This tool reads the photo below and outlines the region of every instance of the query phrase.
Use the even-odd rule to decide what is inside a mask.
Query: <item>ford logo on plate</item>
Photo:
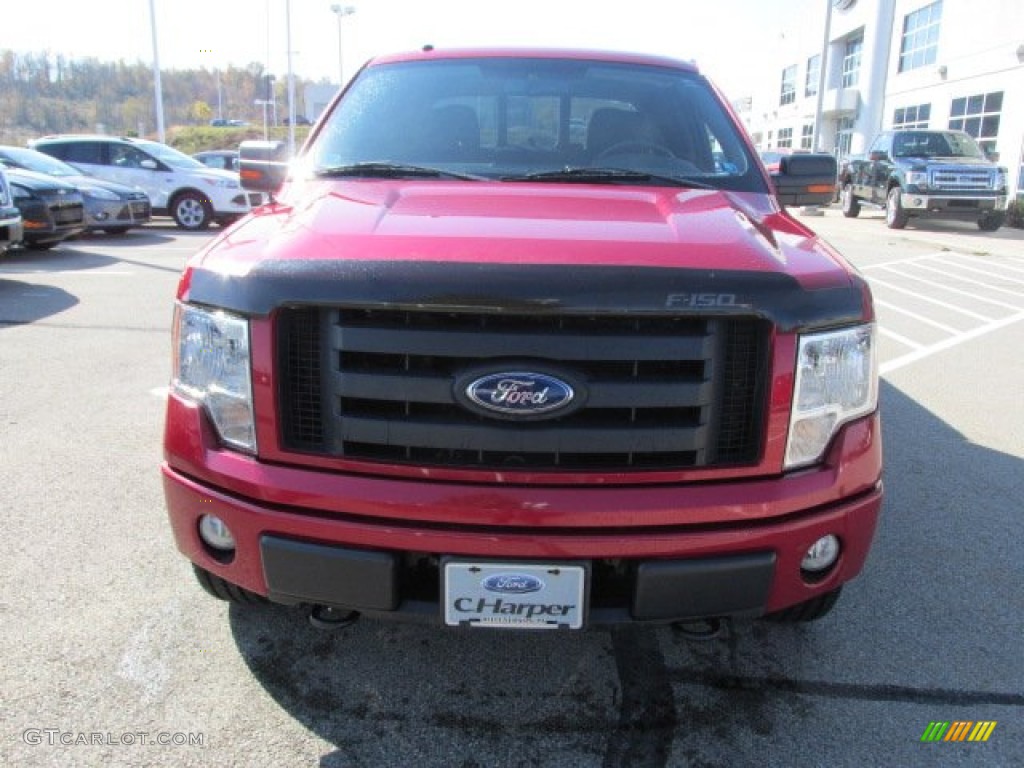
[[[502,573],[492,575],[486,578],[481,582],[481,586],[487,591],[505,594],[523,594],[541,591],[545,586],[544,582],[540,579],[528,574],[516,573]]]
[[[573,387],[566,382],[552,375],[525,371],[509,371],[488,374],[475,379],[465,388],[465,394],[471,402],[487,410],[501,414],[526,417],[553,412],[566,407],[573,401],[575,394]]]

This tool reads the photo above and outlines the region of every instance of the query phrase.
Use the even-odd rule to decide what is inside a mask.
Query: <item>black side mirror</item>
[[[263,192],[273,195],[280,189],[287,176],[289,165],[287,161],[287,148],[284,141],[245,141],[239,145],[239,173],[242,187],[248,190]]]
[[[837,181],[838,171],[836,159],[830,154],[820,153],[818,154],[795,154],[781,157],[778,173],[772,174],[778,200],[782,206],[829,205],[833,198]]]

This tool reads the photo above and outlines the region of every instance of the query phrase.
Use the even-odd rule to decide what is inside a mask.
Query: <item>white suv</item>
[[[226,226],[249,212],[251,206],[262,203],[262,195],[242,191],[237,174],[208,168],[192,158],[166,145],[148,140],[97,135],[62,135],[45,137],[29,143],[31,147],[79,167],[86,173],[104,179],[142,188],[151,200],[153,213],[172,216],[180,228],[191,230],[205,229],[213,221]]]

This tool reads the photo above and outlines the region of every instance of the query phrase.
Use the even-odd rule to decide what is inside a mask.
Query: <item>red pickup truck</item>
[[[370,60],[328,109],[289,164],[277,142],[242,144],[242,183],[274,199],[213,240],[187,263],[176,298],[172,387],[167,407],[163,477],[173,534],[206,590],[223,599],[301,604],[322,624],[364,615],[426,620],[452,626],[532,629],[755,616],[807,621],[824,615],[865,562],[883,500],[874,317],[869,287],[844,259],[782,207],[829,201],[837,168],[828,155],[792,155],[769,177],[723,96],[691,65],[666,58],[601,52],[534,50],[426,50]]]

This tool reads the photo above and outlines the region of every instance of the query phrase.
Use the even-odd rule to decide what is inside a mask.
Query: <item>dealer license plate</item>
[[[583,626],[586,572],[582,565],[556,565],[446,561],[443,570],[445,623],[450,626],[467,625],[477,627],[516,629],[579,629]]]

